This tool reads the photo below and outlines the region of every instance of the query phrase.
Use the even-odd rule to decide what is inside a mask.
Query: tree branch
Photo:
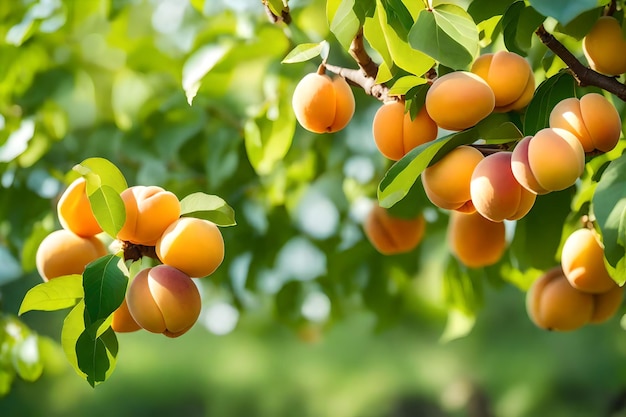
[[[559,41],[541,25],[535,32],[539,39],[567,65],[580,86],[595,86],[603,89],[615,95],[622,100],[626,102],[626,86],[618,81],[616,78],[604,75],[597,72],[584,65]]]
[[[286,24],[290,24],[292,20],[290,13],[289,8],[286,2],[283,2],[283,8],[280,16],[275,14],[271,9],[267,0],[262,0],[263,5],[267,15],[270,21],[275,24],[282,22]]]
[[[367,77],[372,78],[376,78],[378,71],[378,66],[370,57],[365,49],[363,39],[363,29],[364,28],[360,27],[356,35],[352,41],[349,50],[350,55],[354,58],[359,67],[364,73]]]
[[[389,88],[383,84],[377,84],[374,78],[368,76],[360,69],[352,69],[341,67],[326,63],[324,64],[325,68],[346,79],[351,84],[361,87],[365,92],[365,93],[374,97],[381,101],[387,101],[389,98],[388,94]]]

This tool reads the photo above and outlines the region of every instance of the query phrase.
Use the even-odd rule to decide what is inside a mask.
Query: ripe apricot
[[[412,121],[409,113],[405,111],[405,105],[404,101],[393,101],[387,102],[380,107],[376,113],[373,120],[373,134],[376,145],[380,152],[386,157],[392,160],[399,160],[410,151],[414,148],[422,144],[433,140],[437,137],[438,129],[437,124],[430,118],[424,106]]]
[[[603,293],[612,289],[617,286],[616,282],[612,279],[607,270],[604,263],[604,253],[602,245],[595,231],[586,228],[582,228],[575,231],[567,238],[563,246],[561,256],[561,265],[565,275],[573,287],[585,292],[592,293]]]
[[[126,210],[126,219],[122,229],[118,232],[117,239],[124,241],[128,241],[135,244],[150,246],[154,246],[166,228],[180,217],[180,202],[174,194],[157,186],[134,186],[126,189],[121,194]]]
[[[623,36],[622,29],[618,21],[613,16],[601,16],[595,23],[591,29],[583,39],[582,45],[584,54],[591,68],[598,72],[608,75],[616,76],[626,72],[626,41]]]
[[[85,237],[94,236],[102,231],[93,213],[86,191],[86,181],[83,177],[79,177],[70,184],[61,196],[57,204],[57,212],[60,223],[62,227],[80,236]]]
[[[607,321],[615,315],[622,303],[623,297],[623,289],[625,288],[616,285],[614,288],[604,293],[594,294],[595,305],[595,309],[590,321],[592,324],[601,323]]]
[[[45,281],[61,276],[73,274],[82,274],[87,264],[105,255],[107,251],[103,243],[95,237],[82,237],[77,235],[66,229],[60,229],[51,233],[43,239],[38,248],[36,254],[36,267],[41,277]]]
[[[516,220],[521,218],[529,212],[537,196],[520,185],[513,175],[511,166],[512,152],[499,152],[487,156],[477,165],[472,175],[470,185],[470,195],[476,210],[484,217],[492,221],[499,222],[505,220]]]
[[[595,93],[589,93],[579,99],[574,97],[565,99],[559,102],[550,113],[549,122],[550,127],[564,129],[575,135],[582,145],[585,152],[590,152],[596,149],[606,153],[611,150],[617,145],[622,129],[620,116],[613,104],[602,95]]]
[[[512,154],[511,169],[517,181],[526,189],[537,194],[544,194],[549,192],[562,190],[574,184],[584,171],[585,157],[583,147],[573,134],[565,130],[557,128],[545,128],[536,133],[534,137],[527,136],[517,144]]]
[[[486,117],[495,109],[495,96],[490,86],[478,75],[465,71],[456,71],[444,75],[436,79],[430,87],[426,96],[425,105],[428,113],[438,126],[444,129],[458,131],[466,129],[473,126]]]
[[[114,311],[112,318],[111,326],[113,330],[117,333],[128,332],[133,332],[141,329],[141,326],[135,321],[130,313],[126,299],[124,299],[121,305]]]
[[[470,182],[474,169],[484,158],[481,152],[475,148],[470,146],[462,145],[452,150],[437,162],[424,170],[421,175],[421,179],[426,193],[431,202],[435,205],[441,208],[466,212],[473,212],[475,209],[470,196]]]
[[[144,329],[153,333],[162,333],[169,337],[177,337],[188,331],[195,323],[199,316],[201,308],[201,299],[198,289],[189,276],[175,268],[168,265],[159,265],[154,267],[141,270],[134,278],[129,286],[126,296],[129,311],[135,321]]]
[[[447,233],[447,240],[452,252],[461,263],[471,268],[478,268],[494,264],[500,260],[506,248],[505,227],[504,222],[493,222],[485,218],[477,212],[471,213],[464,213],[452,211],[450,214]]]
[[[190,276],[195,278],[208,276],[214,272],[222,262],[224,257],[224,243],[222,235],[218,227],[210,221],[191,217],[182,217],[168,226],[156,243],[156,252],[159,259],[165,264],[175,267]]]
[[[535,87],[535,81],[533,71],[528,61],[519,55],[508,51],[499,51],[495,53],[483,54],[475,60],[471,68],[471,72],[476,74],[486,81],[493,91],[495,98],[495,106],[494,111],[499,112],[506,112],[512,110],[519,110],[527,106],[533,96]]]
[[[292,96],[292,105],[297,121],[306,129],[315,133],[331,133],[343,129],[349,122],[354,114],[355,106],[354,96],[350,87],[344,78],[339,76],[331,77],[325,74],[309,73],[303,77],[297,85]]]
[[[391,216],[386,209],[375,204],[368,215],[364,223],[364,230],[368,239],[377,251],[385,255],[404,253],[413,250],[420,242],[423,238],[426,224],[422,214],[412,219],[405,219]]]

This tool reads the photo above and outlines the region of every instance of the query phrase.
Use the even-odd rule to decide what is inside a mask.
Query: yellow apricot
[[[45,281],[61,276],[73,274],[82,274],[86,266],[93,261],[105,255],[107,251],[103,243],[95,237],[82,237],[77,235],[66,229],[61,229],[53,232],[44,238],[38,247],[36,254],[36,267],[41,277]]]
[[[505,226],[503,222],[493,222],[485,218],[477,212],[471,213],[464,213],[453,211],[450,214],[447,233],[447,240],[450,247],[451,251],[461,263],[471,268],[478,268],[494,264],[498,262],[506,249]]]
[[[583,147],[573,134],[565,130],[557,128],[545,128],[536,133],[534,137],[527,136],[519,142],[513,151],[511,163],[511,169],[517,181],[526,189],[537,194],[544,194],[549,192],[562,190],[574,184],[584,170],[585,159]]]
[[[79,177],[70,184],[61,196],[57,204],[57,212],[60,223],[62,227],[80,236],[87,237],[94,236],[102,231],[93,213],[86,191],[86,181],[83,177]]]
[[[422,214],[412,219],[405,219],[391,216],[386,209],[375,204],[368,215],[364,223],[364,230],[368,239],[377,251],[385,255],[404,253],[411,251],[418,245],[423,238],[426,224]]]
[[[331,77],[325,74],[309,73],[303,77],[297,85],[292,96],[292,105],[297,121],[306,129],[315,133],[331,133],[343,129],[349,122],[354,114],[355,106],[354,96],[350,87],[344,78],[339,76]]]
[[[475,209],[470,196],[470,183],[473,172],[475,168],[484,157],[480,151],[475,148],[470,146],[462,145],[452,150],[441,159],[424,170],[421,175],[421,179],[426,193],[431,202],[435,205],[441,208],[466,212],[473,212]]]
[[[526,301],[527,311],[531,319],[538,327],[549,330],[568,331],[577,329],[590,322],[594,312],[594,297],[590,294],[585,293],[573,288],[565,277],[560,267],[555,267],[547,272],[535,281],[527,293]]]
[[[156,243],[156,252],[159,259],[165,264],[175,267],[190,276],[196,278],[208,276],[214,272],[222,262],[224,257],[224,243],[222,235],[218,227],[210,221],[191,217],[183,217],[170,224]]]
[[[167,265],[159,265],[154,267],[141,270],[134,278],[129,286],[126,296],[129,311],[135,321],[144,329],[153,333],[162,333],[169,337],[177,337],[188,331],[195,323],[199,316],[201,308],[201,299],[198,289],[189,276],[175,268]]]
[[[608,152],[616,146],[620,137],[622,128],[620,116],[613,104],[602,95],[595,93],[589,93],[579,99],[574,97],[565,99],[559,102],[550,113],[549,122],[550,127],[564,129],[575,135],[582,145],[585,152],[591,152],[597,149],[603,152]]]
[[[563,246],[561,256],[561,265],[565,275],[572,286],[582,291],[595,294],[607,292],[617,286],[616,282],[612,279],[607,270],[604,263],[604,251],[601,243],[595,231],[585,228],[574,231],[567,239]]]
[[[601,16],[595,23],[591,29],[583,39],[582,45],[584,54],[591,68],[598,72],[608,75],[619,75],[626,72],[626,41],[623,36],[622,29],[619,23],[614,17],[608,16]]]
[[[436,79],[430,87],[426,96],[425,105],[428,113],[438,126],[444,129],[455,131],[463,130],[473,126],[486,117],[494,110],[495,102],[494,94],[491,88],[482,78],[475,74],[465,71],[456,71],[444,75]]]
[[[519,55],[508,51],[499,51],[495,53],[483,54],[475,60],[470,71],[476,74],[486,81],[493,91],[495,98],[495,106],[494,111],[499,112],[506,112],[512,110],[519,110],[527,106],[532,98],[535,87],[535,81],[532,69],[528,61]]]
[[[594,312],[590,320],[590,322],[595,324],[604,322],[613,317],[618,310],[622,303],[623,297],[623,289],[625,288],[616,285],[614,288],[604,293],[598,294],[594,294],[595,307]]]
[[[111,328],[117,333],[129,332],[133,332],[141,329],[141,326],[135,321],[130,313],[126,299],[125,298],[119,308],[114,312],[112,317]]]
[[[487,156],[477,165],[472,175],[470,185],[470,195],[475,208],[482,216],[492,221],[499,222],[505,220],[518,220],[527,214],[535,203],[536,195],[521,186],[514,176],[511,168],[512,152],[499,152]]]
[[[157,186],[134,186],[124,190],[121,194],[126,210],[126,219],[122,229],[118,232],[117,239],[124,241],[128,241],[135,244],[150,246],[154,246],[166,228],[180,217],[180,202],[174,194]]]
[[[412,121],[409,113],[405,111],[405,105],[404,101],[394,101],[385,102],[377,111],[373,120],[373,134],[376,145],[380,152],[386,157],[392,160],[399,160],[415,147],[433,140],[437,137],[438,129],[437,124],[430,118],[424,106]]]

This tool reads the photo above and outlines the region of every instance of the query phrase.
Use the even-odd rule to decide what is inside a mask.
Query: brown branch
[[[369,77],[360,69],[352,69],[341,67],[326,63],[324,64],[325,68],[346,79],[351,84],[361,87],[365,92],[365,93],[374,97],[381,101],[385,101],[389,100],[389,88],[383,84],[377,84],[375,78]]]
[[[595,86],[603,89],[615,95],[622,100],[626,102],[626,85],[619,82],[616,78],[601,74],[584,65],[559,41],[541,25],[535,32],[539,39],[566,64],[580,86]]]
[[[613,15],[617,10],[617,1],[615,0],[611,0],[610,4],[606,7],[604,11],[603,16],[613,16]]]
[[[378,71],[378,66],[371,58],[365,49],[363,39],[364,39],[362,26],[360,27],[350,46],[349,51],[350,55],[354,58],[359,67],[367,77],[376,79]]]

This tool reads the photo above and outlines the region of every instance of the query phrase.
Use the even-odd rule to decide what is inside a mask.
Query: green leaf
[[[99,337],[94,338],[92,332],[85,330],[78,338],[75,346],[77,358],[77,362],[80,370],[86,374],[86,379],[93,388],[98,382],[102,382],[106,380],[107,372],[110,367],[109,356],[104,341]]]
[[[77,274],[72,275],[62,276],[37,285],[29,290],[22,301],[18,314],[21,315],[26,312],[34,310],[47,311],[51,311],[63,309],[75,306],[83,297],[82,276]]]
[[[380,67],[383,66],[388,70],[393,64],[393,60],[389,51],[383,30],[381,21],[379,17],[380,13],[377,6],[373,17],[365,19],[363,29],[364,37],[372,48],[381,55],[383,61]],[[379,81],[377,78],[377,82],[383,82],[388,80]],[[380,68],[379,69],[379,75],[380,73]]]
[[[86,312],[85,320],[87,325],[92,324],[107,318],[121,305],[125,295],[128,282],[128,278],[117,264],[121,261],[119,257],[114,255],[106,255],[88,264],[83,274],[83,279],[84,297]]]
[[[495,16],[502,16],[511,3],[512,3],[516,0],[500,0],[495,2],[492,0],[474,0],[468,5],[467,11],[472,17],[475,22],[479,23],[490,19]]]
[[[288,53],[286,57],[280,63],[286,64],[302,62],[306,61],[321,55],[327,55],[328,52],[324,53],[325,49],[327,51],[329,47],[329,43],[325,40],[319,43],[306,43],[298,45]]]
[[[200,48],[191,55],[184,64],[182,72],[182,86],[187,98],[188,104],[192,105],[194,99],[201,85],[202,79],[219,63],[226,57],[233,47],[231,44],[210,44]]]
[[[567,72],[563,71],[543,81],[537,88],[534,95],[527,108],[524,120],[524,134],[528,136],[532,136],[542,129],[548,127],[549,123],[549,116],[552,109],[557,103],[566,98],[575,96],[576,80]]]
[[[443,297],[449,307],[471,317],[481,308],[484,302],[484,292],[481,271],[469,269],[460,264],[456,258],[450,256],[445,271],[443,279]]]
[[[470,314],[459,310],[455,308],[448,309],[448,315],[445,328],[439,340],[442,343],[446,343],[469,335],[474,327],[476,320],[475,314]]]
[[[426,84],[426,80],[422,77],[421,77],[411,75],[402,77],[395,81],[393,85],[390,89],[388,94],[392,96],[402,96],[406,94],[413,88],[421,85]]]
[[[234,210],[220,197],[199,192],[188,195],[181,200],[181,216],[202,218],[223,227],[236,225]]]
[[[85,305],[82,299],[70,312],[64,319],[61,334],[61,344],[64,352],[69,363],[73,367],[77,374],[86,379],[86,374],[79,368],[76,350],[76,344],[79,337],[85,329],[84,318]]]
[[[350,45],[361,25],[359,17],[354,10],[355,0],[342,0],[338,6],[329,22],[330,22],[329,27],[331,31],[335,36],[341,45],[347,50],[350,46]],[[327,11],[330,15],[330,9],[327,5]]]
[[[512,4],[505,12],[502,18],[503,36],[506,48],[510,51],[526,57],[531,47],[535,31],[546,18],[531,7],[525,5],[524,1],[519,1]]]
[[[43,364],[39,351],[38,336],[32,332],[14,345],[12,354],[13,366],[19,376],[26,381],[32,382],[37,380],[41,375],[43,371]]]
[[[566,0],[529,0],[530,5],[543,15],[553,17],[562,24],[565,25],[575,18],[579,15],[589,10],[608,4],[610,0],[578,0],[574,1]]]
[[[284,8],[283,0],[267,0],[267,4],[271,11],[277,16],[281,16],[282,12]]]
[[[127,182],[124,176],[117,166],[105,158],[94,157],[86,159],[72,168],[86,179],[86,189],[88,194],[92,194],[99,188],[103,186],[108,186],[113,189],[118,193],[122,192],[128,187]]]
[[[450,4],[442,4],[432,9],[422,11],[408,34],[408,40],[411,47],[424,53],[444,65],[454,69],[466,69],[473,61],[479,51],[479,37],[477,27],[471,17],[465,10],[458,6]]]

